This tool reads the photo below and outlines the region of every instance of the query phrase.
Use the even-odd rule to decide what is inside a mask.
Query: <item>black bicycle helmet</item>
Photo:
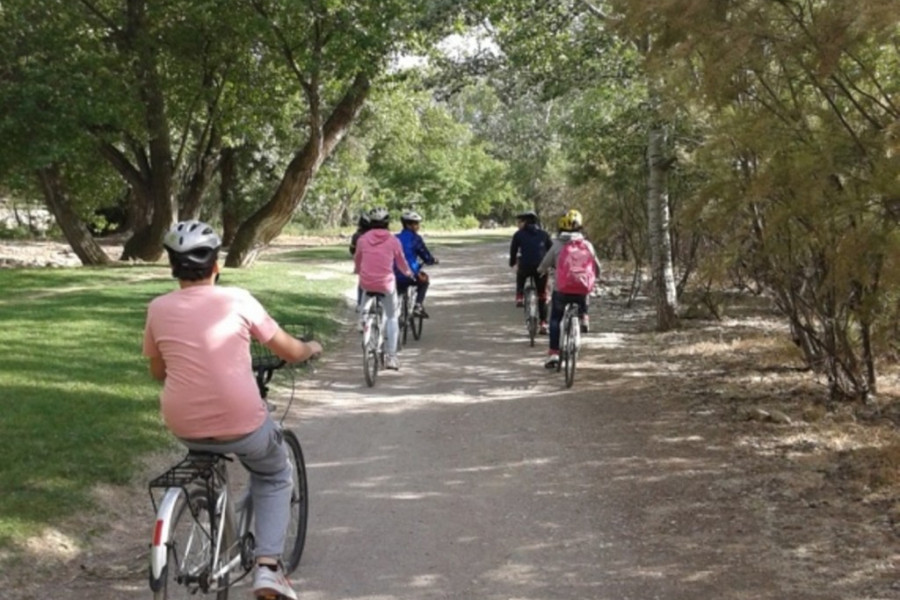
[[[196,280],[208,277],[218,258],[218,252],[221,246],[221,240],[210,225],[197,220],[188,220],[176,223],[166,234],[163,241],[163,245],[167,252],[174,276],[179,279]]]

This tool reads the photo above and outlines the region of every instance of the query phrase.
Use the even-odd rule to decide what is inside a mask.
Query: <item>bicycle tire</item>
[[[293,486],[291,496],[290,521],[287,533],[282,561],[286,574],[292,573],[298,566],[304,550],[308,518],[308,491],[305,462],[299,440],[291,430],[283,430],[284,441],[288,449],[293,472],[292,476]]]
[[[177,600],[195,598],[209,584],[202,579],[208,576],[214,543],[211,537],[211,514],[205,489],[194,489],[189,492],[182,492],[174,511],[170,530],[165,571],[161,587],[154,592],[154,600]],[[227,575],[217,584],[222,587],[216,593],[216,600],[228,600]]]
[[[532,286],[525,289],[525,297],[524,301],[526,316],[526,323],[530,344],[533,348],[534,347],[538,329],[537,300],[536,291]]]
[[[414,315],[410,319],[410,323],[413,335],[414,340],[420,340],[422,333],[423,329],[424,319],[421,315]]]
[[[370,387],[374,386],[377,376],[379,367],[378,344],[377,339],[382,334],[377,324],[373,323],[369,329],[369,336],[368,341],[363,348],[363,365],[366,384]]]
[[[577,348],[578,332],[574,329],[581,326],[577,318],[570,317],[567,322],[566,349],[565,382],[566,388],[571,388],[574,382],[577,360]]]
[[[401,346],[406,346],[407,342],[408,333],[410,326],[410,318],[409,305],[410,301],[409,292],[408,290],[402,295],[402,302],[400,319],[399,323],[401,328],[400,343]]]

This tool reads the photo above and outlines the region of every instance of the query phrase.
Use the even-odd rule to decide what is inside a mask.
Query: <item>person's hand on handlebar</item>
[[[264,345],[275,354],[284,360],[291,363],[302,362],[320,354],[323,350],[321,344],[315,341],[303,341],[294,337],[282,329],[279,329],[273,337]]]

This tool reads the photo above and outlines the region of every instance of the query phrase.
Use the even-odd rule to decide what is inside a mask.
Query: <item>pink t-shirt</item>
[[[412,273],[404,256],[402,245],[397,238],[386,229],[372,229],[359,238],[354,256],[356,271],[359,275],[359,286],[364,290],[371,292],[388,293],[394,291],[395,285],[394,265],[395,261],[399,270],[413,278]]]
[[[267,416],[267,410],[261,398],[251,368],[250,343],[251,335],[265,344],[277,333],[279,326],[252,295],[244,289],[206,285],[200,285],[176,290],[152,300],[148,308],[143,344],[143,354],[149,357],[162,357],[166,365],[166,378],[160,399],[162,416],[167,426],[176,436],[184,438],[232,437],[247,434],[257,429]]]

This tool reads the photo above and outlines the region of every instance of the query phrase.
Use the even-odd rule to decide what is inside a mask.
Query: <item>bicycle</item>
[[[559,344],[560,358],[556,371],[564,370],[566,388],[571,388],[574,382],[577,359],[580,348],[581,325],[579,318],[579,305],[575,302],[568,302],[565,306],[563,315],[560,324],[560,340]]]
[[[531,346],[534,346],[539,327],[538,295],[535,283],[534,275],[528,277],[524,290],[524,307],[526,327]]]
[[[406,346],[409,332],[411,330],[414,340],[419,340],[422,333],[424,318],[421,314],[415,314],[413,309],[415,301],[416,285],[410,285],[405,288],[404,292],[400,297],[401,306],[399,323],[400,327],[400,344]]]
[[[254,566],[253,506],[248,488],[234,494],[229,488],[229,464],[235,460],[225,454],[189,451],[185,458],[148,484],[156,517],[150,555],[149,583],[155,600],[166,600],[203,594],[216,594],[217,600],[227,600],[229,589],[249,574]],[[295,433],[284,427],[284,420],[294,400],[294,377],[291,369],[292,395],[278,423],[291,463],[293,484],[291,496],[290,523],[281,560],[286,574],[293,572],[300,562],[305,543],[308,513],[308,493],[305,464],[301,446]],[[288,364],[254,341],[252,348],[252,366],[261,397],[273,408],[266,399],[273,373]]]
[[[374,386],[379,369],[384,367],[384,328],[385,322],[383,303],[384,293],[364,292],[366,298],[363,309],[363,335],[362,342],[364,375],[366,383],[369,387]]]

